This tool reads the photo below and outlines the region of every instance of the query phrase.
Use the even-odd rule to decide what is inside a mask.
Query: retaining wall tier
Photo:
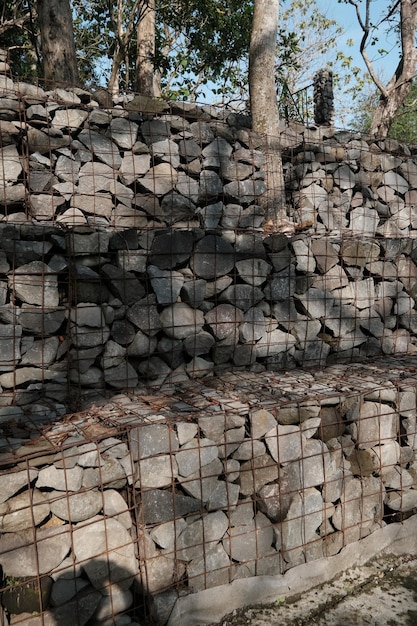
[[[90,391],[132,388],[144,382],[156,385],[236,369],[259,371],[307,366],[415,351],[417,321],[415,308],[417,160],[411,148],[392,140],[371,141],[329,128],[283,127],[281,138],[288,198],[288,220],[278,225],[264,224],[262,203],[265,156],[262,139],[251,131],[246,117],[206,107],[135,99],[101,110],[91,94],[79,90],[50,92],[4,77],[0,107],[0,346],[0,384],[2,411],[47,402],[46,410],[62,411]]]
[[[251,578],[257,576],[277,586],[278,596],[292,569],[338,554],[347,565],[345,547],[349,545],[349,562],[361,562],[361,541],[376,532],[387,551],[396,535],[384,528],[412,516],[417,506],[417,429],[416,425],[417,357],[390,357],[378,363],[330,366],[324,370],[298,370],[294,372],[235,373],[161,388],[156,394],[144,389],[131,394],[117,394],[107,402],[48,425],[10,424],[10,439],[1,452],[0,493],[0,561],[4,575],[3,605],[14,616],[12,622],[33,626],[43,623],[74,624],[74,609],[78,610],[77,624],[137,623],[182,624],[211,623],[231,610],[226,586],[246,586],[248,596],[240,592],[239,606],[252,601]],[[206,590],[225,585],[224,593],[209,610],[204,602]],[[43,596],[43,617],[26,615],[41,610],[38,597]],[[411,554],[417,547],[413,539],[406,545]],[[20,600],[13,599],[16,588],[21,590]],[[295,592],[287,587],[283,597]]]
[[[416,509],[417,269],[417,159],[414,148],[389,140],[377,141],[325,127],[282,126],[281,138],[288,205],[286,221],[264,223],[265,147],[245,116],[192,105],[129,97],[117,105],[101,109],[95,96],[81,90],[47,92],[4,75],[0,77],[0,559],[2,574],[1,604],[13,624],[122,624],[155,622],[162,624],[210,623],[231,610],[227,602],[208,609],[212,589],[225,584],[239,607],[250,599],[258,580],[279,590],[307,564],[337,557],[346,564],[346,545],[360,562],[362,545],[374,535],[389,549],[394,525],[413,515]]]

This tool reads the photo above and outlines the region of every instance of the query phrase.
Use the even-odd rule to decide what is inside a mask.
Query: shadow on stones
[[[153,612],[151,596],[145,593],[138,576],[120,567],[112,571],[108,559],[91,559],[85,563],[71,568],[73,575],[67,570],[53,577],[46,575],[35,577],[10,577],[1,572],[0,605],[0,626],[17,623],[21,626],[108,626],[116,624],[116,618],[124,617],[123,624],[135,626],[151,626],[160,623]]]

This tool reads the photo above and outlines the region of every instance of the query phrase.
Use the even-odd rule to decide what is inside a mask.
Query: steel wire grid
[[[69,602],[56,606],[69,586],[78,591],[71,601],[79,614],[72,623],[84,623],[90,606],[113,620],[122,613],[139,622],[155,619],[163,624],[161,604],[169,607],[177,596],[248,576],[279,574],[294,566],[338,553],[343,547],[390,523],[402,520],[413,513],[416,417],[410,418],[410,400],[416,396],[416,360],[407,356],[369,364],[328,367],[326,380],[322,369],[294,373],[231,373],[222,380],[206,379],[152,393],[117,394],[112,400],[41,428],[37,423],[38,433],[2,455],[3,475],[13,487],[1,513],[0,554],[5,577],[2,590],[3,606],[8,607],[15,590],[35,586],[35,601],[43,597],[44,621],[69,610]],[[18,576],[19,549],[34,569],[26,568],[27,577]],[[46,555],[42,544],[57,541],[50,550],[58,563],[51,569],[51,554]],[[130,605],[120,610],[121,595]],[[46,587],[52,580],[51,605]],[[117,559],[124,555],[125,570]],[[20,531],[11,530],[18,519]],[[12,621],[19,624],[19,614]]]
[[[72,624],[99,623],[125,616],[133,622],[165,621],[177,596],[253,575],[277,574],[320,557],[336,555],[345,546],[388,524],[415,513],[416,386],[415,337],[415,150],[397,142],[372,142],[342,132],[327,139],[319,128],[302,137],[294,127],[282,135],[289,221],[279,224],[264,223],[261,197],[264,187],[262,142],[243,125],[233,128],[223,117],[178,104],[148,113],[131,108],[127,118],[119,107],[95,111],[86,103],[58,104],[33,95],[0,102],[0,121],[21,123],[1,128],[0,319],[1,461],[4,493],[1,511],[0,562],[3,568],[2,605],[18,624],[28,618],[12,611],[6,597],[31,588],[36,624],[70,617]],[[53,541],[59,563],[43,568],[44,546]],[[32,570],[15,570],[17,549],[32,558]]]

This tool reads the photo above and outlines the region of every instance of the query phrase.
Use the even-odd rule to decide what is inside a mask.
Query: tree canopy
[[[80,82],[87,87],[105,87],[115,96],[120,92],[135,91],[165,98],[227,104],[243,108],[248,105],[249,96],[248,75],[250,38],[255,0],[96,0],[4,0],[0,15],[0,46],[9,50],[14,75],[22,79],[49,79],[44,6],[49,5],[58,17],[67,8],[72,7],[66,18],[67,29],[60,40],[74,41],[75,51],[69,55],[61,49],[64,59],[72,59],[76,54],[76,67],[72,61],[49,64],[55,74],[61,66],[61,83]],[[398,116],[408,120],[403,109],[416,74],[417,52],[416,48],[417,0],[389,0],[381,4],[369,0],[337,0],[352,6],[352,15],[356,15],[362,35],[359,45],[367,70],[368,78],[376,85],[378,100],[372,99],[373,109],[366,112],[372,118],[368,128],[373,134],[386,135]],[[360,96],[367,79],[353,63],[353,57],[348,48],[339,46],[343,27],[320,10],[317,0],[281,0],[276,46],[275,78],[278,97],[285,88],[293,93],[310,84],[316,71],[326,66],[333,71],[338,121],[343,121],[343,110],[353,97]],[[373,65],[372,52],[384,54],[382,42],[384,30],[396,33],[399,53],[397,67],[392,77],[384,83]],[[73,71],[65,74],[71,66]]]

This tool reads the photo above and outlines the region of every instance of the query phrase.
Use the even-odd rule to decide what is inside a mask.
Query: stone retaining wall
[[[178,598],[245,577],[276,574],[331,554],[415,510],[416,396],[415,359],[417,332],[416,294],[417,162],[412,149],[394,142],[375,142],[329,129],[283,128],[282,137],[289,206],[288,221],[277,230],[264,223],[259,201],[265,189],[261,138],[250,131],[246,117],[187,105],[134,100],[104,110],[83,90],[49,92],[0,76],[0,464],[0,561],[3,571],[3,605],[14,615],[5,590],[34,586],[37,602],[24,612],[39,611],[39,588],[45,596],[46,619],[64,624],[78,612],[78,624],[140,622],[139,599],[151,595],[157,622],[166,623]],[[383,356],[380,365],[341,365]],[[42,617],[25,615],[24,625],[38,626]],[[114,394],[112,401],[102,407],[103,396]],[[87,412],[68,414],[82,405]]]
[[[2,408],[48,403],[47,411],[69,405],[70,398],[101,391],[181,380],[235,369],[259,370],[305,366],[415,351],[417,325],[415,308],[417,201],[417,163],[411,148],[393,141],[371,141],[329,129],[283,128],[282,138],[289,205],[287,222],[275,233],[264,222],[259,200],[265,189],[261,138],[249,130],[246,117],[183,104],[171,104],[135,99],[109,109],[100,109],[90,94],[79,90],[47,92],[4,76],[0,106],[1,157],[0,214],[0,384]],[[145,106],[156,105],[158,112],[144,112]]]
[[[277,583],[286,571],[306,563],[337,555],[348,545],[359,560],[361,539],[412,514],[417,506],[416,423],[417,359],[393,357],[374,365],[335,365],[315,372],[302,370],[284,375],[274,372],[226,374],[220,379],[210,378],[160,390],[152,396],[144,389],[136,394],[114,396],[110,402],[50,425],[39,438],[22,441],[0,459],[7,470],[0,473],[0,560],[5,581],[2,602],[20,625],[40,626],[42,618],[28,615],[39,610],[38,585],[44,594],[44,623],[74,624],[74,610],[78,610],[78,624],[148,624],[152,617],[158,624],[211,623],[210,615],[230,612],[227,592],[197,623],[187,616],[187,607],[195,611],[199,601],[186,596],[255,576],[276,577]],[[12,591],[21,586],[20,604],[13,600]]]

